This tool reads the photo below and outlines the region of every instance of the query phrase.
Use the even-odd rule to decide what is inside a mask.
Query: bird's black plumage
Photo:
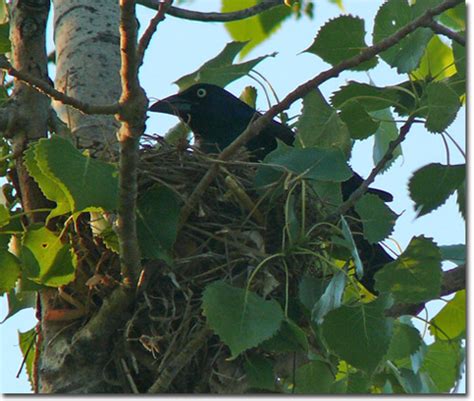
[[[180,117],[193,131],[200,149],[208,153],[221,151],[242,133],[249,124],[260,113],[227,91],[215,85],[207,84],[197,84],[178,94],[162,100],[152,105],[150,109],[152,111],[176,115]],[[276,137],[290,146],[294,140],[294,134],[290,129],[273,120],[259,135],[251,139],[246,145],[248,149],[256,159],[261,159],[276,147]]]
[[[208,153],[221,151],[238,137],[258,114],[260,113],[224,89],[215,85],[202,83],[194,85],[182,92],[164,99],[155,103],[150,107],[150,111],[176,115],[190,127],[201,150]],[[292,145],[294,141],[294,134],[291,129],[273,120],[255,137],[246,144],[246,148],[250,151],[254,159],[261,160],[277,146],[277,138],[288,145]],[[393,260],[379,244],[371,245],[360,235],[356,235],[355,239],[361,259],[365,262],[365,274],[361,282],[372,291],[374,283],[373,277],[376,272],[387,263]],[[341,184],[343,200],[347,200],[352,193],[359,187],[363,180],[355,171],[353,176]],[[376,195],[386,202],[392,201],[392,195],[384,191],[370,188],[368,192]]]

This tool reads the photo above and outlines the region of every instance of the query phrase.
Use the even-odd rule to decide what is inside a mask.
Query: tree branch
[[[433,20],[430,24],[426,25],[432,29],[435,33],[443,35],[458,43],[463,46],[465,47],[466,43],[465,37],[458,33],[449,29],[446,27]]]
[[[310,80],[302,84],[289,94],[281,101],[273,106],[265,113],[257,118],[228,146],[221,152],[218,158],[220,160],[227,160],[241,147],[245,145],[249,140],[255,136],[278,114],[289,108],[295,101],[305,96],[312,90],[328,80],[336,77],[342,72],[369,60],[378,54],[389,48],[420,27],[427,26],[433,19],[433,17],[461,3],[463,0],[447,0],[437,6],[429,9],[422,15],[403,27],[392,35],[377,43],[365,49],[358,55],[343,61],[331,68],[322,72]],[[180,218],[180,225],[185,223],[204,191],[205,191],[217,174],[218,168],[217,163],[211,167],[198,184],[185,205],[182,210]]]
[[[145,121],[148,102],[145,94],[139,83],[138,74],[139,60],[140,56],[137,50],[137,26],[135,10],[135,0],[120,0],[120,33],[122,94],[120,100],[121,108],[116,117],[120,121],[121,125],[118,135],[120,147],[119,176],[119,200],[117,226],[117,233],[120,247],[121,269],[124,284],[128,287],[135,288],[141,269],[141,258],[136,229],[136,202],[138,190],[137,181],[139,140],[145,128]]]
[[[441,291],[440,296],[446,296],[466,288],[465,280],[466,278],[466,265],[462,265],[453,269],[443,272]],[[392,317],[398,317],[404,315],[411,315],[415,316],[425,308],[426,302],[422,303],[416,304],[396,304],[386,312],[386,315]]]
[[[336,211],[333,215],[337,215],[338,216],[348,211],[367,191],[370,185],[375,179],[377,175],[393,157],[393,153],[398,146],[404,141],[415,119],[415,115],[411,115],[402,127],[401,127],[399,136],[395,140],[391,141],[386,152],[373,169],[369,175],[341,206]]]
[[[86,114],[106,114],[110,115],[118,112],[120,108],[120,104],[100,105],[93,105],[79,100],[69,96],[57,90],[48,82],[23,71],[17,70],[6,60],[5,56],[1,55],[0,58],[0,69],[4,70],[11,76],[21,81],[47,96],[64,104],[69,105],[81,111]]]
[[[193,338],[165,367],[159,375],[157,379],[146,392],[151,394],[156,393],[165,393],[168,389],[174,378],[178,375],[182,368],[186,366],[192,358],[200,349],[212,332],[207,326],[202,327],[194,333]]]
[[[264,0],[258,4],[249,8],[227,13],[209,12],[201,12],[188,10],[176,7],[169,7],[166,13],[172,16],[183,19],[196,21],[209,22],[227,22],[245,19],[251,17],[275,7],[284,4],[283,0]],[[159,9],[161,1],[157,0],[138,0],[138,3],[149,8],[157,10]]]
[[[156,30],[159,23],[165,18],[165,14],[170,5],[173,0],[165,0],[160,2],[158,6],[158,10],[156,14],[152,19],[149,24],[146,30],[143,34],[139,41],[137,49],[138,56],[138,66],[140,67],[143,63],[145,52],[149,45],[152,37]]]

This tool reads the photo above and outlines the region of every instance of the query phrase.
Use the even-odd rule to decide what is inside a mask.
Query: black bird
[[[260,114],[259,112],[221,87],[215,85],[202,83],[194,85],[180,93],[170,96],[155,103],[150,107],[150,111],[176,115],[190,127],[201,150],[208,153],[221,151],[240,135],[254,118]],[[255,160],[261,160],[277,146],[276,137],[288,145],[292,145],[294,141],[294,134],[292,130],[279,122],[273,120],[255,137],[250,140],[246,145]],[[361,281],[367,288],[373,291],[374,282],[373,277],[376,271],[393,260],[379,244],[372,245],[365,240],[362,235],[356,235],[355,239],[361,259],[365,262],[365,274]],[[355,173],[349,180],[341,183],[342,195],[344,202],[358,188],[363,181],[362,177]],[[386,202],[393,200],[392,195],[384,191],[370,188],[368,192],[376,195]]]

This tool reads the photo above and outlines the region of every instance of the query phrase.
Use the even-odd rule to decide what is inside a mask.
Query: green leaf
[[[437,163],[433,163],[423,167],[416,171],[410,179],[408,187],[411,199],[415,202],[415,209],[418,213],[419,217],[429,213],[445,203],[449,197],[465,181],[465,165],[444,165]]]
[[[456,199],[458,206],[459,211],[465,221],[466,219],[466,181],[465,181],[458,187],[457,192],[457,199]]]
[[[10,220],[10,215],[9,211],[5,205],[4,204],[0,204],[0,228],[2,228],[9,224]]]
[[[336,207],[342,203],[342,194],[341,187],[340,183],[334,182],[313,181],[309,184],[317,197],[318,201],[323,205],[329,208],[329,210],[334,211]]]
[[[266,390],[271,391],[275,391],[275,382],[276,378],[273,372],[273,366],[271,362],[266,358],[262,356],[258,355],[254,355],[245,360],[244,365],[247,380],[250,388]]]
[[[406,393],[411,394],[432,394],[438,391],[433,381],[426,372],[420,372],[416,375],[411,369],[401,368],[400,371],[399,381],[403,388]]]
[[[329,312],[341,306],[346,282],[346,273],[340,269],[331,280],[325,290],[323,294],[320,298],[314,305],[312,309],[312,313],[311,318],[316,324],[321,324],[325,315]]]
[[[355,207],[356,212],[360,216],[363,226],[363,230],[364,236],[369,242],[373,244],[381,241],[390,235],[393,231],[397,216],[383,201],[379,196],[371,194],[365,194],[361,199],[356,202]]]
[[[191,131],[188,126],[184,123],[183,122],[179,122],[169,129],[164,135],[166,142],[170,144],[177,145],[188,139],[189,135]]]
[[[257,91],[255,87],[253,86],[246,86],[238,98],[247,104],[255,109],[257,108],[256,104],[257,96]]]
[[[449,9],[443,13],[441,15],[439,19],[441,23],[454,30],[459,31],[465,31],[466,27],[466,4],[467,3],[463,2],[455,7]]]
[[[21,310],[35,307],[36,303],[36,292],[22,291],[10,290],[7,295],[8,303],[8,312],[7,314],[0,323],[1,324]]]
[[[367,138],[376,132],[380,124],[379,121],[373,119],[369,113],[365,109],[360,102],[354,100],[347,103],[341,110],[340,117],[346,124],[350,132],[351,138],[360,140]]]
[[[294,389],[297,394],[324,394],[330,392],[330,388],[334,381],[334,377],[329,367],[326,363],[319,361],[312,361],[297,368],[295,374],[295,378]]]
[[[355,367],[371,373],[375,370],[384,357],[388,350],[393,328],[393,324],[392,319],[385,317],[385,303],[379,300],[370,303],[358,304],[351,306],[343,306],[328,313],[326,316],[322,325],[322,332],[325,340],[329,348],[340,357]]]
[[[430,325],[429,327],[431,334],[440,340],[451,340],[459,338],[461,336],[465,337],[466,331],[466,290],[462,290],[457,292],[454,298],[448,302],[434,318],[430,321]]]
[[[439,249],[432,240],[423,236],[412,238],[406,250],[401,254],[397,260],[386,265],[383,269],[378,271],[375,276],[376,284],[376,289],[381,292],[390,292],[397,303],[417,303],[426,301],[437,298],[440,294],[442,273],[441,266],[441,255]]]
[[[269,339],[261,343],[260,348],[268,352],[275,352],[279,353],[288,352],[295,352],[308,351],[308,346],[309,348],[307,337],[304,331],[290,319],[285,319],[282,323],[280,328],[276,334]]]
[[[341,109],[348,102],[355,100],[362,104],[366,110],[370,112],[385,109],[393,105],[398,101],[399,95],[399,91],[395,88],[390,87],[382,88],[367,84],[354,81],[350,81],[347,85],[341,87],[338,91],[334,92],[331,98],[331,104],[336,108]]]
[[[463,244],[459,244],[455,245],[439,246],[441,252],[442,260],[448,260],[458,265],[458,266],[466,263],[466,246]]]
[[[39,227],[30,226],[24,235],[22,241],[21,256],[22,268],[26,278],[36,283],[52,287],[58,287],[67,284],[73,280],[75,276],[76,258],[73,252],[70,244],[62,244],[61,239],[44,227]]]
[[[452,47],[453,53],[455,66],[459,79],[466,79],[466,48],[458,43],[454,41],[453,40]]]
[[[239,41],[248,41],[248,43],[241,52],[241,57],[245,56],[254,48],[270,37],[273,33],[277,31],[283,21],[291,16],[291,8],[282,5],[271,9],[250,18],[246,18],[238,21],[227,22],[224,24],[226,29],[234,40]],[[221,12],[228,12],[236,11],[254,6],[261,2],[258,0],[222,0]]]
[[[299,208],[298,196],[293,193],[288,196],[288,201],[285,207],[285,230],[287,234],[288,238],[289,246],[291,247],[300,240],[302,235],[299,217],[297,210],[298,206]]]
[[[298,133],[296,146],[304,147],[339,148],[348,156],[352,145],[349,132],[346,125],[343,123],[338,114],[327,102],[319,90],[313,90],[303,98],[303,108],[297,124],[297,129]]]
[[[72,211],[73,208],[67,195],[64,188],[59,184],[55,177],[42,171],[36,159],[35,150],[38,143],[29,147],[24,154],[25,165],[29,173],[38,184],[45,197],[50,200],[56,202],[56,208],[50,213],[49,218],[51,218],[66,214]]]
[[[455,342],[441,341],[437,340],[433,344],[429,345],[421,370],[429,374],[438,389],[439,392],[448,392],[454,385],[458,377],[458,367],[461,361],[461,357],[459,343]]]
[[[298,298],[301,303],[310,311],[312,310],[316,302],[320,299],[326,288],[328,284],[327,280],[317,277],[309,275],[304,275],[301,279],[299,283],[298,292]]]
[[[384,109],[371,112],[370,114],[375,118],[379,120],[380,124],[374,136],[373,161],[375,165],[383,158],[388,149],[390,143],[398,137],[398,130],[390,109]],[[389,162],[385,164],[385,166],[382,172],[387,171],[395,160],[402,155],[402,149],[399,144],[395,149]]]
[[[270,153],[265,157],[263,164],[257,172],[255,180],[258,186],[268,185],[280,178],[281,174],[273,174],[272,170],[279,170],[285,172],[290,172],[298,176],[302,179],[342,182],[351,177],[352,173],[341,151],[337,149],[323,149],[314,147],[301,149],[288,146],[284,149],[280,148]],[[271,166],[264,164],[271,164]]]
[[[431,39],[420,62],[420,67],[411,73],[415,80],[420,79],[429,79],[434,78],[438,81],[456,74],[456,70],[454,63],[453,49],[447,45],[436,35],[431,38]]]
[[[369,393],[369,388],[371,384],[369,377],[362,371],[350,372],[348,376],[347,390],[347,394],[365,394]]]
[[[10,28],[9,23],[3,23],[5,24],[0,24],[0,53],[3,54],[10,52],[11,48],[11,43],[9,38],[9,34]]]
[[[368,47],[364,40],[366,34],[363,19],[356,17],[347,15],[343,15],[330,21],[323,26],[318,33],[312,45],[304,51],[317,55],[327,62],[332,65],[336,65],[344,60],[351,58],[358,55]],[[367,70],[375,67],[377,63],[376,57],[352,68],[354,70]]]
[[[8,19],[8,10],[6,2],[6,0],[1,0],[0,3],[0,21],[2,21],[2,22]]]
[[[429,8],[431,8],[435,7],[439,5],[444,1],[442,0],[418,0],[415,2],[410,2],[412,5],[412,14],[413,18],[417,18],[424,14]]]
[[[349,226],[345,218],[341,215],[341,220],[342,232],[346,243],[351,252],[354,262],[356,270],[357,277],[361,278],[364,274],[364,270],[363,265],[360,258],[357,247]]]
[[[28,379],[32,386],[33,387],[34,378],[33,373],[34,364],[36,352],[36,330],[37,329],[33,328],[25,332],[18,332],[19,344],[24,360],[27,372]]]
[[[26,153],[25,163],[28,170],[47,198],[57,203],[57,208],[53,210],[49,216],[50,218],[70,212],[90,211],[103,209],[109,211],[115,210],[117,206],[118,190],[117,170],[115,166],[83,155],[68,141],[55,135],[48,139],[41,139],[28,149]]]
[[[205,63],[194,72],[186,75],[173,82],[179,86],[180,92],[197,83],[209,83],[224,87],[230,83],[246,75],[259,63],[270,56],[263,56],[238,64],[233,64],[234,59],[248,42],[229,42],[226,46],[217,56]]]
[[[6,250],[0,249],[0,295],[10,291],[14,288],[17,281],[20,275],[20,262],[16,256]]]
[[[203,313],[207,318],[209,326],[216,332],[224,343],[228,345],[234,358],[247,349],[254,347],[275,334],[279,329],[284,317],[281,307],[275,300],[265,300],[254,293],[233,287],[221,281],[217,281],[207,286],[203,295]]]
[[[461,105],[459,98],[455,91],[447,84],[443,82],[439,82],[433,81],[426,88],[426,103],[428,107],[428,112],[425,127],[431,132],[443,132],[454,120]]]
[[[146,258],[169,260],[173,245],[176,239],[177,233],[180,210],[179,202],[175,194],[169,189],[163,186],[155,185],[149,189],[138,199],[137,206],[137,234],[142,256]]]
[[[402,82],[392,87],[398,89],[398,100],[394,107],[394,111],[401,116],[408,116],[412,114],[416,116],[426,118],[428,110],[426,103],[426,87],[428,82],[424,80],[407,80],[409,81]],[[420,104],[422,97],[425,104]]]
[[[393,361],[408,357],[416,352],[420,348],[422,341],[419,331],[414,327],[395,321],[393,334],[387,354],[385,359]]]
[[[399,74],[407,73],[418,67],[420,61],[426,47],[433,34],[431,30],[427,28],[418,28],[418,29],[380,54],[383,60],[393,67],[396,67]],[[373,42],[377,43],[390,36],[411,22],[413,18],[412,9],[409,5],[406,0],[389,0],[381,6],[376,15],[373,34]]]

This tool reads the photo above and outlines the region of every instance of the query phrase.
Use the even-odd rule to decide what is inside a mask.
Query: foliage
[[[414,236],[404,251],[375,274],[375,289],[371,292],[359,282],[368,269],[359,246],[361,239],[373,245],[390,237],[398,217],[380,197],[368,192],[354,202],[352,213],[342,208],[341,183],[353,176],[348,164],[354,142],[374,138],[373,164],[383,162],[391,142],[399,137],[399,122],[414,117],[433,135],[444,135],[460,110],[465,97],[465,47],[442,38],[427,27],[420,28],[375,57],[352,68],[363,72],[385,63],[407,76],[397,85],[379,87],[370,82],[349,81],[326,99],[318,87],[304,96],[302,112],[295,125],[298,133],[294,148],[282,143],[258,166],[250,165],[251,178],[241,185],[246,196],[255,202],[245,221],[214,229],[207,242],[222,245],[219,266],[214,255],[198,253],[203,245],[185,241],[179,216],[189,188],[171,180],[165,184],[141,185],[136,217],[139,243],[145,266],[166,266],[157,300],[178,292],[186,309],[176,314],[175,298],[163,301],[166,311],[174,310],[171,320],[184,316],[194,307],[196,323],[204,320],[215,336],[206,353],[219,348],[225,366],[237,366],[245,379],[245,390],[305,394],[334,393],[448,393],[458,382],[462,372],[466,331],[466,290],[458,291],[427,324],[435,340],[429,345],[408,317],[391,314],[394,305],[421,304],[441,298],[443,260],[465,265],[465,246],[461,244],[440,246],[424,235]],[[93,271],[85,281],[79,268],[91,249],[109,255],[117,252],[114,227],[119,187],[117,166],[89,157],[59,135],[33,143],[25,154],[25,166],[47,199],[54,203],[45,224],[21,226],[22,206],[9,181],[2,187],[8,195],[0,210],[0,294],[8,296],[9,310],[5,320],[24,308],[32,306],[35,292],[50,288],[87,288],[119,282],[120,272],[104,274]],[[269,55],[235,64],[235,58],[256,48],[292,16],[312,15],[311,2],[289,3],[244,20],[225,23],[233,40],[217,56],[175,82],[182,91],[198,81],[224,86],[247,75]],[[464,218],[466,166],[431,162],[413,173],[407,188],[419,217],[439,209],[455,191]],[[364,20],[346,14],[323,24],[307,51],[333,66],[366,50],[368,46]],[[379,8],[370,41],[377,44],[420,16],[428,8],[440,3],[436,0],[418,0],[414,5],[405,0],[388,0]],[[461,5],[444,13],[437,19],[447,27],[465,33],[465,7]],[[211,196],[223,207],[215,215],[245,210],[244,201],[239,209],[227,199],[236,194],[216,186]],[[20,333],[20,342],[31,378],[33,353],[26,352],[34,340],[35,332]],[[265,208],[265,234],[257,225],[251,230],[242,229],[258,208]],[[206,273],[192,271],[194,260],[185,252],[191,250],[209,262]],[[257,0],[241,2],[222,0],[222,12],[258,4]],[[234,263],[227,251],[235,242],[242,246],[245,263]],[[391,153],[380,170],[388,169],[402,153],[402,144]],[[10,46],[0,24],[0,52],[6,52]],[[5,156],[0,171],[3,178],[14,164]],[[193,228],[198,233],[211,229],[202,222],[204,211]],[[252,87],[242,97],[254,104],[258,92]],[[186,164],[186,153],[172,148],[182,164]],[[230,166],[221,165],[224,176],[235,178]],[[81,231],[91,229],[87,247]],[[16,249],[7,246],[11,238],[19,244]],[[264,237],[273,235],[272,250]],[[1,155],[10,155],[6,141]],[[182,264],[191,269],[182,275]],[[99,294],[105,299],[110,288]]]

